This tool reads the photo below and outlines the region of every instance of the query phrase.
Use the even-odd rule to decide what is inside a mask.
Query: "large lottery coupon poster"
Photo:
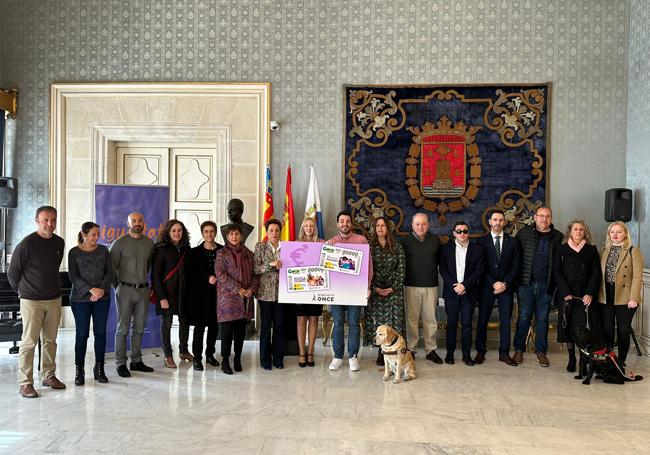
[[[280,256],[282,267],[280,271],[279,294],[279,303],[306,304],[351,305],[365,306],[367,302],[368,274],[370,256],[368,244],[343,244],[327,245],[323,243],[307,242],[286,242],[282,241],[280,251]]]

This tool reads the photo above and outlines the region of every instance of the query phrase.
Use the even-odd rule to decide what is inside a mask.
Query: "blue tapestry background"
[[[449,235],[454,222],[461,219],[469,223],[471,232],[477,235],[488,231],[487,212],[493,208],[501,208],[509,221],[507,228],[511,232],[530,222],[535,208],[543,204],[546,199],[550,84],[513,84],[506,85],[457,86],[453,85],[427,86],[345,86],[345,136],[344,191],[345,205],[351,210],[354,220],[362,229],[367,230],[373,217],[384,213],[394,222],[398,236],[410,232],[411,218],[418,211],[429,212],[432,231],[440,235]],[[475,191],[453,198],[415,196],[408,191],[419,186],[420,163],[414,139],[421,130],[437,131],[444,117],[448,118],[447,126],[467,132],[473,127],[475,131],[466,145],[466,189],[475,185]],[[473,159],[468,152],[473,145],[477,155]],[[409,162],[411,173],[406,175]]]

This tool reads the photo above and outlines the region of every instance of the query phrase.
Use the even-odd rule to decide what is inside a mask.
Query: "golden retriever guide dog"
[[[398,332],[388,325],[382,325],[376,328],[375,344],[380,347],[384,356],[384,363],[385,367],[383,380],[388,381],[392,373],[394,376],[393,383],[398,383],[416,378],[416,372],[415,363],[411,352],[407,348],[405,340]]]

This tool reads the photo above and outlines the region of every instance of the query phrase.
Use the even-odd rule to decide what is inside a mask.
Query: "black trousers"
[[[500,336],[499,355],[508,355],[510,349],[511,329],[511,320],[513,308],[513,292],[509,289],[499,294],[494,294],[492,288],[485,286],[483,290],[479,306],[476,333],[476,352],[485,354],[487,350],[486,344],[487,340],[487,332],[489,320],[493,309],[494,301],[497,301],[499,317],[499,330]]]
[[[245,337],[247,320],[245,318],[232,321],[223,322],[219,323],[221,334],[221,353],[222,357],[229,357],[231,353],[231,347],[234,340],[234,351],[235,357],[240,357],[243,349],[243,345]]]
[[[284,304],[273,302],[259,300],[261,321],[260,334],[260,363],[262,367],[269,367],[273,364],[275,366],[282,365],[285,352],[285,341],[283,329],[283,322]]]
[[[203,351],[203,339],[206,326],[204,325],[195,325],[193,335],[192,350],[193,354],[196,359],[201,360]],[[207,336],[205,353],[206,357],[213,356],[216,350],[216,342],[218,335],[218,324],[216,323],[207,326]]]
[[[171,344],[171,329],[173,318],[173,311],[170,309],[162,310],[160,329],[161,333],[163,351],[166,357],[172,356],[173,350]],[[180,353],[188,353],[189,325],[183,316],[179,315],[178,317],[179,321],[179,349]]]
[[[460,296],[453,296],[449,299],[445,299],[445,308],[447,316],[446,344],[447,356],[453,356],[456,346],[457,329],[459,318],[461,323],[461,344],[462,354],[469,356],[471,352],[472,336],[472,322],[474,311],[474,303],[470,303],[466,295]]]
[[[605,283],[606,295],[606,305],[601,304],[605,337],[607,345],[610,349],[614,346],[615,340],[615,334],[618,341],[618,357],[620,361],[626,361],[627,356],[630,346],[631,328],[632,320],[636,312],[636,308],[631,309],[624,305],[614,305],[614,284]]]

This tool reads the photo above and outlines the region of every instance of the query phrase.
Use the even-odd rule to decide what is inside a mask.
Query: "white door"
[[[208,144],[203,147],[176,145],[169,147],[162,147],[158,144],[139,144],[117,143],[116,147],[117,155],[117,184],[155,185],[168,185],[170,189],[170,218],[177,218],[185,224],[190,235],[192,247],[198,245],[202,239],[199,225],[206,220],[212,220],[219,226],[226,222],[224,214],[217,213],[217,201],[221,198],[226,198],[227,194],[221,194],[217,185],[218,165],[215,146]]]

